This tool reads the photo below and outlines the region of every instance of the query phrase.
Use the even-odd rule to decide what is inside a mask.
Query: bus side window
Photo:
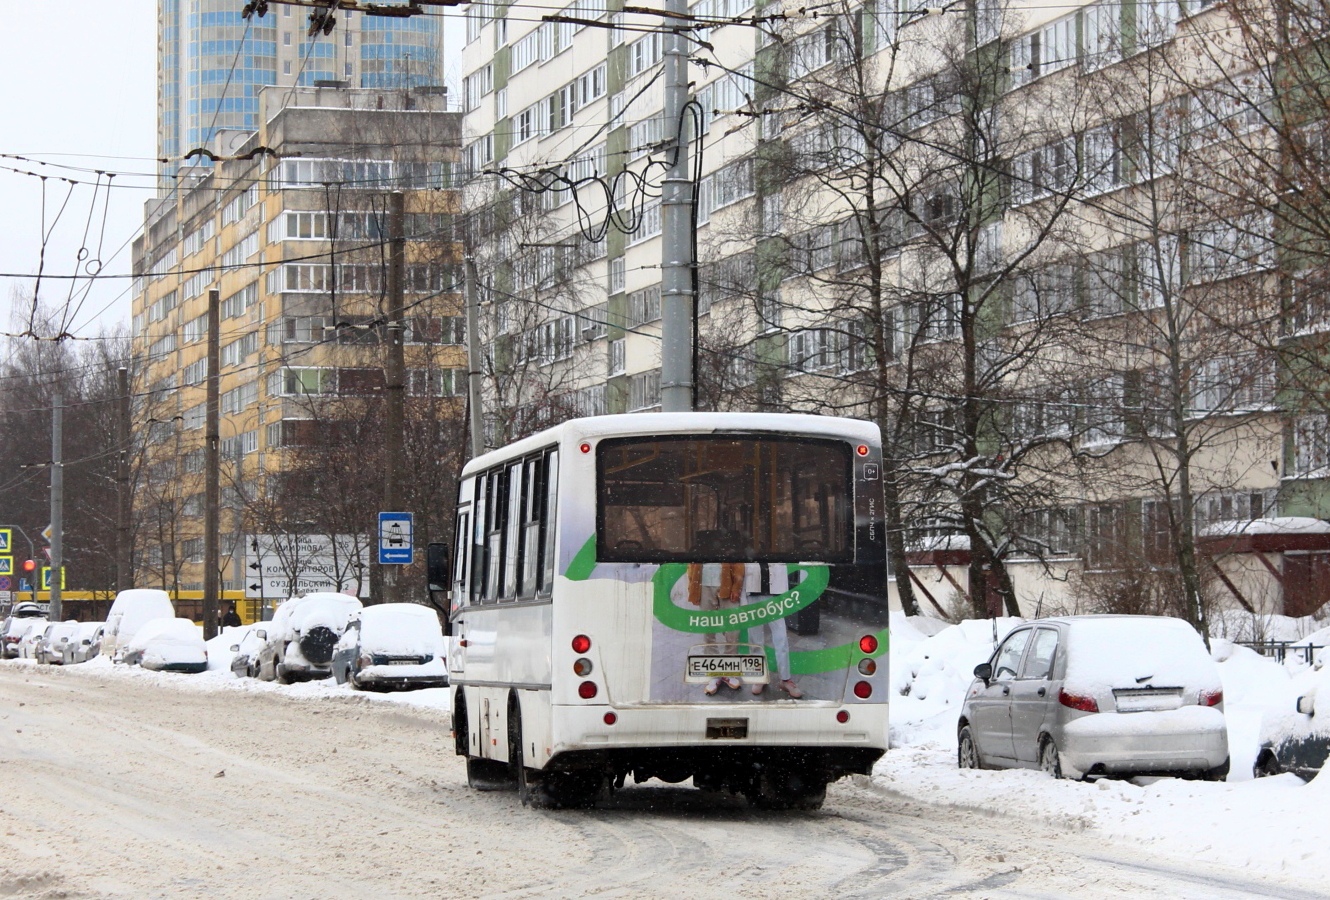
[[[502,599],[514,599],[517,595],[521,521],[522,517],[522,499],[524,491],[521,462],[507,466],[507,499],[504,521],[504,552],[502,586]]]
[[[488,569],[486,554],[486,544],[488,503],[489,473],[481,473],[476,476],[475,498],[473,503],[474,517],[474,525],[472,563],[470,582],[471,599],[473,603],[482,602],[485,596],[484,577]]]
[[[522,536],[520,566],[521,570],[520,597],[531,598],[536,595],[540,545],[541,510],[543,503],[543,458],[535,457],[525,461],[525,495],[522,506]]]
[[[488,508],[486,542],[487,566],[485,582],[485,600],[492,602],[497,601],[500,597],[503,566],[503,542],[507,502],[507,481],[504,470],[500,469],[489,472]]]
[[[555,571],[555,540],[557,532],[557,509],[559,461],[557,450],[551,450],[545,460],[544,496],[541,511],[540,535],[541,549],[539,594],[549,595],[553,587]]]
[[[451,605],[454,610],[467,602],[468,572],[467,566],[469,545],[471,538],[469,527],[470,523],[470,514],[468,510],[458,510],[455,534],[455,555],[453,563],[453,584]]]

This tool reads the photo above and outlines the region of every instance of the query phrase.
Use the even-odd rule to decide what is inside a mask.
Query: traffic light
[[[32,559],[28,559],[22,562],[22,571],[24,575],[31,575],[37,571],[37,562]]]

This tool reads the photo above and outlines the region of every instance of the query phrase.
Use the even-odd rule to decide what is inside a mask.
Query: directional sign
[[[381,565],[411,565],[414,559],[413,544],[413,514],[409,512],[380,512],[378,518],[378,560]]]
[[[11,553],[12,539],[12,528],[0,528],[0,554],[7,554]]]
[[[51,567],[41,567],[41,584],[39,590],[51,590]],[[61,572],[61,589],[65,590],[65,569],[62,565],[60,572]]]
[[[0,576],[9,576],[14,574],[13,563],[13,556],[0,556]]]
[[[246,597],[282,600],[318,591],[347,593],[362,597],[368,597],[368,553],[372,535],[366,534],[311,535],[265,534],[249,535],[244,539],[247,549],[245,579]]]

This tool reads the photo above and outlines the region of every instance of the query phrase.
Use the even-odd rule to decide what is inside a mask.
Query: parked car
[[[1260,735],[1260,746],[1253,770],[1256,778],[1290,772],[1307,782],[1319,773],[1330,754],[1330,669],[1318,665],[1294,676],[1292,686],[1296,699],[1291,698],[1287,710],[1263,718]]]
[[[149,621],[156,619],[170,619],[175,617],[175,609],[166,591],[155,589],[129,589],[118,593],[107,616],[102,641],[102,652],[111,657],[113,661],[119,661],[124,649],[132,639],[139,628]]]
[[[207,652],[199,626],[187,618],[160,618],[146,621],[123,648],[123,663],[130,665],[139,665],[149,670],[195,673],[207,670]]]
[[[332,672],[338,683],[350,683],[353,688],[388,690],[407,690],[419,688],[448,686],[447,645],[437,614],[431,609],[418,604],[394,603],[368,607],[350,622],[337,647],[332,660]]]
[[[286,683],[327,678],[331,675],[331,662],[334,651],[351,618],[361,612],[362,606],[357,598],[338,593],[318,592],[287,600],[277,609],[271,622],[260,631],[263,644],[258,652],[258,678]]]
[[[64,665],[69,665],[85,662],[98,656],[100,652],[103,630],[106,624],[102,622],[88,622],[81,623],[77,635],[65,647]]]
[[[22,621],[28,624],[18,642],[17,647],[17,657],[36,660],[38,644],[50,623],[44,618],[28,619]]]
[[[264,623],[256,623],[251,626],[243,626],[244,632],[230,648],[233,654],[230,665],[231,671],[238,677],[258,677],[258,656],[266,640],[266,631]]]
[[[65,649],[72,640],[76,639],[81,624],[74,619],[63,622],[48,624],[43,633],[35,642],[35,657],[39,664],[54,664],[59,665],[64,663]]]
[[[1199,635],[1185,622],[1173,618],[1140,616],[1081,616],[1039,620],[1014,629],[996,649],[989,661],[977,666],[958,721],[958,764],[963,768],[1038,767],[1054,776],[1077,778],[1110,775],[1181,774],[1223,781],[1230,767],[1221,678]]]
[[[0,626],[0,658],[16,658],[19,654],[19,643],[27,631],[30,620],[37,619],[45,620],[45,614],[40,606],[33,602],[21,602],[13,606],[10,614]]]

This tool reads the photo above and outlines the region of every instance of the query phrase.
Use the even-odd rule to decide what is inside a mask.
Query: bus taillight
[[[871,655],[877,651],[879,644],[877,638],[873,635],[869,634],[861,637],[859,641],[859,647],[862,653]]]
[[[591,641],[588,636],[579,634],[573,638],[571,646],[574,652],[581,654],[588,652],[591,646]]]
[[[581,677],[585,677],[590,675],[593,669],[593,665],[590,659],[582,657],[575,660],[573,667],[575,674]]]
[[[603,719],[604,723],[609,726],[613,726],[617,721],[617,715],[613,711],[604,713]]]
[[[869,452],[869,446],[861,444],[857,446],[856,451],[859,456],[867,456]]]
[[[597,685],[591,681],[582,681],[578,688],[578,693],[581,698],[587,700],[592,699],[597,696],[598,690]]]
[[[863,659],[858,664],[857,668],[861,675],[872,677],[876,671],[876,662],[872,659]]]
[[[848,722],[850,718],[850,713],[846,710],[841,710],[837,712],[836,717],[837,722],[844,724]]]
[[[856,697],[860,699],[866,699],[872,694],[872,685],[866,681],[859,681],[854,686],[853,691]]]

